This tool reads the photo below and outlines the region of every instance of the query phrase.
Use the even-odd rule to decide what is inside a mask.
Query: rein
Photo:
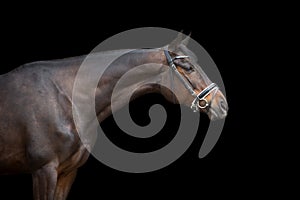
[[[214,92],[212,99],[211,97],[212,100],[215,96],[219,88],[218,88],[217,84],[213,83],[212,83],[205,88],[199,93],[197,94],[194,90],[193,86],[187,81],[177,69],[177,68],[174,63],[174,60],[179,59],[187,58],[189,56],[175,56],[173,59],[167,50],[163,50],[165,55],[169,66],[172,70],[171,74],[173,79],[173,71],[175,74],[183,84],[190,94],[195,98],[192,103],[191,105],[191,109],[195,112],[199,111],[199,109],[205,109],[211,105],[211,101],[209,102],[205,99],[213,90]]]

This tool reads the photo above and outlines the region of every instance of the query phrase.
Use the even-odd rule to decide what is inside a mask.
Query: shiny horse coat
[[[72,91],[77,71],[86,56],[81,56],[57,60],[36,62],[24,65],[6,74],[0,76],[0,174],[25,173],[32,173],[34,200],[62,200],[66,199],[79,167],[84,164],[89,156],[89,152],[83,144],[76,129],[72,113],[73,102],[72,97]],[[99,82],[95,95],[97,119],[100,123],[111,114],[110,102],[113,89],[120,77],[135,66],[147,63],[156,63],[161,64],[165,67],[170,67],[163,49],[138,49],[124,55],[113,62]],[[178,71],[191,85],[197,95],[211,84],[204,75],[196,71],[190,71],[192,66],[187,57],[182,57],[174,63]],[[226,116],[227,110],[226,99],[219,89],[212,98],[211,92],[205,96],[207,102],[210,102],[210,109],[198,109],[207,113],[210,118],[222,118]],[[135,97],[154,92],[162,94],[168,101],[173,101],[173,94],[156,83],[136,89]],[[180,82],[177,90],[181,92],[183,97],[176,102],[190,106],[195,99]],[[185,41],[177,39],[169,45],[174,47],[170,53],[173,57],[180,53],[181,47],[185,47]],[[122,99],[120,99],[120,105],[122,105]]]

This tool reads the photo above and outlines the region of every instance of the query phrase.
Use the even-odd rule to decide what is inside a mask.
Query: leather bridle
[[[210,107],[212,99],[214,98],[216,94],[219,89],[217,85],[218,84],[212,83],[205,88],[199,93],[197,94],[194,90],[193,86],[189,83],[177,69],[177,68],[174,63],[174,60],[179,59],[183,59],[189,57],[187,56],[175,56],[173,59],[171,56],[169,52],[170,51],[164,50],[164,53],[165,55],[169,66],[185,87],[193,97],[195,97],[191,105],[191,109],[195,112],[199,111],[199,109],[206,109]],[[213,91],[215,91],[214,92],[210,102],[205,98]]]

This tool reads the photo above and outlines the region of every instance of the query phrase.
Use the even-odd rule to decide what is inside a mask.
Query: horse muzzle
[[[209,108],[208,109],[207,113],[210,120],[214,120],[223,119],[227,116],[228,112],[228,105],[227,101],[225,97],[222,93],[221,91],[218,91],[215,97],[211,100],[211,104]]]

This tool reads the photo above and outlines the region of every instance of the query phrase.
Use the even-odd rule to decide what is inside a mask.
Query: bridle
[[[181,59],[189,57],[187,56],[175,56],[173,59],[170,54],[168,50],[164,50],[164,53],[165,55],[169,66],[185,87],[193,97],[195,97],[191,105],[191,109],[195,112],[199,111],[199,109],[206,109],[210,107],[211,105],[211,100],[209,103],[206,98],[212,91],[214,91],[213,95],[211,99],[212,100],[215,96],[217,92],[219,89],[217,85],[218,84],[212,83],[205,88],[199,93],[198,94],[196,93],[191,85],[182,75],[177,69],[173,61],[177,59]]]

